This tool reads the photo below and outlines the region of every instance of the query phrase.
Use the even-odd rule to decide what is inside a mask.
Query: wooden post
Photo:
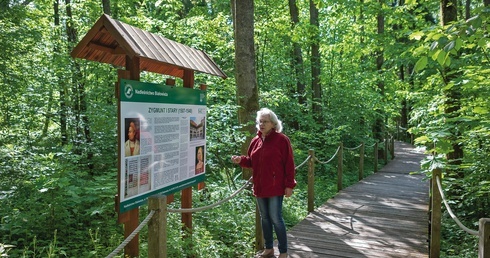
[[[315,160],[314,162],[315,156],[315,151],[311,149],[307,152],[309,153],[310,159],[308,162],[308,213],[314,211],[314,180],[315,182],[314,176]]]
[[[184,237],[192,237],[192,213],[181,213],[181,220],[183,225],[183,229],[185,233],[184,232]],[[181,191],[181,209],[187,209],[192,208],[192,187],[188,187]],[[183,86],[186,88],[193,88],[194,82],[194,71],[185,69],[183,79]]]
[[[337,170],[338,174],[337,186],[337,190],[338,192],[342,190],[342,179],[343,161],[343,144],[341,141],[339,145],[338,158],[338,166]]]
[[[128,70],[130,75],[129,79],[137,81],[141,80],[140,79],[140,61],[139,57],[134,56],[133,59],[126,55],[126,70]],[[125,237],[127,237],[138,227],[139,223],[139,208],[135,208],[129,211],[128,210],[129,216],[129,221],[125,223],[124,230],[125,228]],[[130,243],[126,246],[125,251],[125,255],[129,255],[131,257],[139,257],[139,234],[137,234]]]
[[[374,172],[377,172],[378,170],[378,142],[376,142],[374,148]]]
[[[401,137],[400,136],[400,123],[402,122],[398,121],[397,120],[396,132],[397,130],[396,135],[396,137],[399,141]]]
[[[184,87],[187,88],[193,88],[194,86],[194,71],[192,70],[184,69],[183,84]]]
[[[441,182],[441,173],[442,175],[441,169],[437,168],[432,171],[431,187],[432,189],[431,195],[432,195],[431,219],[430,222],[431,227],[430,228],[430,253],[429,257],[433,257],[436,258],[440,256],[440,250],[441,228],[441,210],[442,198],[437,185],[437,177]]]
[[[201,190],[205,188],[205,182],[202,182],[198,183],[198,190]],[[205,91],[207,90],[207,85],[205,84],[200,84],[200,90]]]
[[[167,217],[167,200],[166,196],[150,196],[148,202],[148,206],[149,212],[152,210],[156,210],[153,216],[150,220],[148,224],[148,258],[167,258],[167,235],[166,231]]]
[[[388,164],[388,158],[389,150],[388,152],[389,146],[389,139],[387,138],[385,138],[384,144],[385,142],[384,153],[384,159],[385,165]]]
[[[360,182],[363,178],[364,164],[364,150],[365,146],[364,143],[361,143],[360,152],[359,169],[359,175],[358,179]]]
[[[130,72],[126,70],[118,70],[118,80],[115,84],[115,97],[118,101],[117,102],[117,110],[120,110],[120,79],[130,79]],[[115,211],[118,215],[117,222],[123,224],[129,221],[129,213],[125,212],[126,213],[120,213],[120,197],[117,193],[115,196]],[[119,152],[118,155],[118,167],[117,184],[118,194],[121,188],[121,181],[119,180],[121,177],[121,169],[119,166],[121,163],[121,156]],[[117,129],[119,133],[123,133],[119,131],[121,127],[120,122],[121,118],[120,117],[120,111],[117,114]],[[122,144],[120,138],[121,137],[117,137],[118,149],[120,151]]]
[[[479,221],[479,247],[478,258],[490,258],[490,218],[481,218]]]
[[[124,224],[124,237],[126,238],[138,227],[139,221],[139,209],[138,207],[121,214],[120,214],[118,208],[118,222]],[[140,58],[135,56],[132,58],[126,55],[126,71],[118,71],[118,79],[128,79],[138,81],[140,80]],[[139,257],[139,234],[138,234],[126,245],[124,250],[125,256],[134,257]],[[122,173],[121,169],[118,164],[118,192],[120,192],[120,185],[119,180],[121,177]],[[122,145],[118,136],[118,149],[120,149]],[[120,165],[122,157],[118,153],[118,159]],[[118,98],[120,97],[117,93],[120,89],[116,89],[116,93]],[[120,103],[118,100],[118,110],[120,110]],[[122,126],[118,123],[118,131]],[[118,120],[120,122],[120,114],[118,113]],[[118,207],[120,203],[116,203],[116,207]],[[119,136],[121,132],[119,132]]]
[[[166,81],[166,85],[171,86],[175,86],[175,79],[169,78],[167,78]]]
[[[165,84],[168,86],[175,86],[176,81],[175,80],[175,79],[170,78],[166,78]],[[166,196],[166,200],[167,204],[169,204],[173,202],[175,197],[174,198],[174,194],[171,194]]]
[[[393,160],[395,157],[395,148],[394,150],[395,146],[395,140],[392,136],[391,139],[391,159]]]
[[[264,241],[261,223],[260,213],[258,207],[258,205],[254,205],[256,206],[255,213],[255,250],[258,251],[264,249],[265,243],[265,239]]]

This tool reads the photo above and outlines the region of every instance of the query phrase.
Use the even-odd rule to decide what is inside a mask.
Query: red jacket
[[[284,195],[286,188],[292,188],[296,187],[294,158],[289,138],[285,135],[281,133],[277,133],[274,129],[263,140],[260,130],[257,136],[252,139],[248,151],[248,156],[242,156],[240,166],[253,169],[253,185],[254,195],[261,198]]]

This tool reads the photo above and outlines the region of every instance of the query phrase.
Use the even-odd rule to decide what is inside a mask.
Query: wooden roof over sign
[[[124,67],[126,62],[126,55],[131,58],[136,57],[140,57],[140,71],[146,71],[174,76],[182,79],[184,75],[184,70],[191,70],[226,78],[226,75],[208,55],[204,52],[176,42],[163,37],[137,28],[113,19],[104,13],[73,50],[70,55],[74,58],[80,58],[114,65]]]

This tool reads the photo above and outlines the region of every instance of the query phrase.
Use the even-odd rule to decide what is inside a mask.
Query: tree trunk
[[[73,62],[72,86],[73,90],[73,108],[75,115],[75,130],[76,134],[75,139],[75,153],[80,154],[85,150],[87,154],[87,165],[92,171],[93,165],[92,163],[93,153],[90,148],[91,142],[92,142],[88,116],[86,115],[87,111],[86,95],[85,90],[85,84],[82,79],[82,75],[80,67],[77,62]],[[69,43],[69,49],[76,44],[78,39],[77,35],[77,31],[72,22],[72,13],[70,0],[65,0],[67,17],[66,29]]]
[[[67,88],[65,83],[60,79],[59,87],[60,109],[59,113],[60,125],[61,145],[64,146],[68,144],[67,121],[67,104],[66,100],[67,96]],[[53,5],[54,13],[54,24],[56,29],[60,25],[59,6],[59,0],[55,0]],[[56,55],[61,54],[59,49],[55,44],[54,49],[54,54]]]
[[[451,22],[456,21],[457,19],[457,1],[455,0],[440,0],[440,9],[442,26],[444,26]]]
[[[80,118],[79,93],[76,85],[77,79],[77,75],[76,77],[75,71],[72,71],[72,93],[70,94],[72,102],[73,107],[72,108],[75,119],[74,126],[75,124],[74,147],[74,153],[81,154],[80,146],[82,142],[81,134],[82,135],[80,124],[81,123]],[[67,39],[69,43],[67,48],[70,48],[76,44],[77,36],[77,32],[74,26],[72,21],[72,17],[71,0],[65,0],[66,12],[67,17],[66,26]]]
[[[304,67],[301,47],[299,43],[293,41],[292,43],[293,47],[293,51],[292,55],[291,64],[295,72],[296,90],[293,89],[293,93],[298,96],[298,104],[304,107],[305,103],[305,85],[304,81],[305,81]],[[299,23],[299,13],[297,5],[296,0],[289,0],[289,6],[291,21],[291,28],[293,31]],[[299,122],[296,120],[290,122],[293,128],[297,130],[299,129]]]
[[[365,47],[365,38],[364,40],[365,34],[365,30],[364,26],[365,22],[364,9],[364,0],[360,0],[359,20],[360,25],[361,23],[360,30],[360,36],[359,34],[360,40],[359,38],[360,47],[363,48]],[[362,54],[360,62],[363,63],[365,60],[366,56]]]
[[[239,123],[244,126],[242,130],[248,135],[246,141],[242,144],[241,153],[246,155],[251,139],[256,133],[255,123],[251,122],[255,120],[256,112],[259,108],[258,97],[258,90],[255,60],[254,37],[254,0],[231,0],[231,5],[232,9],[235,41],[235,72],[237,92],[237,101],[239,106],[238,115]],[[256,207],[255,224],[255,250],[263,249],[264,244],[263,240],[259,214]],[[252,176],[251,169],[243,169],[243,178],[248,179]]]
[[[251,139],[256,133],[255,123],[251,122],[255,120],[256,113],[259,108],[258,97],[258,89],[256,75],[254,39],[254,5],[253,0],[232,0],[232,8],[234,17],[235,51],[235,73],[237,89],[237,100],[239,107],[238,114],[239,124],[245,125],[244,130],[249,136],[242,146],[241,151],[242,155],[246,153]],[[251,171],[247,169],[244,173],[244,178],[248,179],[251,175]]]
[[[183,17],[181,18],[185,18],[189,12],[193,7],[193,2],[190,0],[182,0],[183,10]]]
[[[300,44],[296,42],[293,42],[293,65],[295,72],[297,84],[296,85],[297,94],[299,94],[298,103],[302,105],[305,103],[304,93],[305,93],[304,75],[303,60],[301,48]],[[289,5],[291,20],[291,27],[293,31],[299,23],[299,11],[297,5],[296,0],[289,0]]]
[[[459,116],[459,111],[461,108],[461,92],[459,84],[454,84],[454,86],[444,91],[446,98],[444,111],[449,120]],[[459,140],[460,132],[455,128],[451,133],[450,139],[452,143],[452,152],[448,153],[446,156],[450,165],[458,165],[462,163],[463,154],[463,150]],[[451,22],[457,21],[457,0],[441,0],[440,2],[441,18],[442,16],[441,26],[447,25]],[[450,71],[447,67],[442,70],[443,80],[446,85],[461,75]],[[458,177],[464,176],[458,172]],[[458,126],[454,125],[453,128]]]
[[[103,10],[104,14],[111,15],[111,11],[110,0],[102,0],[102,2]]]
[[[384,99],[385,87],[382,74],[383,74],[384,55],[384,51],[381,47],[376,50],[376,69],[378,72],[379,77],[377,85],[382,99]],[[384,137],[384,130],[385,126],[382,117],[382,110],[379,110],[380,114],[376,119],[374,127],[374,137],[380,141],[383,141]],[[379,36],[379,38],[382,38],[384,33],[384,15],[383,10],[384,0],[378,0],[379,6],[379,10],[377,16],[377,33]],[[379,46],[382,46],[382,43],[380,41]]]
[[[471,19],[471,0],[466,0],[465,3],[465,18],[467,21],[470,17]]]
[[[45,139],[48,133],[49,126],[51,118],[52,118],[51,114],[51,110],[53,105],[53,88],[49,86],[48,99],[48,103],[47,110],[42,130],[42,133],[40,139]],[[58,28],[60,24],[59,13],[59,1],[55,0],[53,4],[53,6],[54,16],[53,14],[54,19],[53,24],[54,22],[54,28]],[[58,45],[56,43],[53,48],[53,59],[57,59],[56,58],[56,57],[59,53]],[[57,60],[52,60],[54,64]],[[55,29],[56,33],[59,30]]]
[[[321,67],[320,48],[319,41],[320,43],[319,34],[319,22],[318,20],[319,12],[317,7],[313,0],[309,0],[310,18],[310,24],[314,29],[314,34],[310,36],[312,37],[311,44],[311,74],[312,80],[311,85],[312,89],[313,113],[319,123],[322,123],[322,108],[321,110],[322,102],[322,93],[320,79]]]

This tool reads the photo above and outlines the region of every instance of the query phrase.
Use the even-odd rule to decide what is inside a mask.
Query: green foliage
[[[490,97],[488,89],[490,82],[488,75],[489,66],[487,29],[489,20],[488,9],[479,7],[472,10],[474,14],[472,18],[455,22],[445,27],[439,26],[428,27],[411,34],[411,39],[421,42],[412,48],[411,52],[420,58],[415,65],[415,69],[418,73],[418,90],[410,94],[415,105],[411,122],[416,125],[409,130],[417,136],[416,143],[427,147],[428,153],[437,153],[426,160],[423,165],[428,177],[433,168],[442,168],[446,195],[450,200],[450,206],[462,223],[470,228],[476,228],[479,218],[488,217],[490,193],[488,183],[490,177],[488,159],[489,148],[488,135],[489,108],[487,99]],[[441,257],[475,257],[476,243],[475,238],[462,231],[447,214],[443,218],[443,240]],[[465,153],[456,166],[447,159],[453,152],[457,144]],[[447,112],[455,107],[450,103],[455,103],[447,92],[458,92],[458,109],[452,114]]]
[[[406,1],[404,6],[379,5],[378,1],[316,1],[321,23],[318,29],[309,25],[309,1],[297,1],[300,22],[292,28],[287,2],[275,0],[255,0],[255,32],[256,64],[260,106],[269,107],[279,115],[292,142],[297,166],[307,158],[310,148],[321,161],[331,159],[341,141],[347,148],[374,144],[373,127],[378,120],[384,121],[385,133],[394,135],[402,118],[400,111],[405,101],[409,120],[407,125],[417,144],[439,154],[426,160],[423,166],[427,172],[436,167],[448,168],[447,156],[456,142],[465,150],[458,177],[451,173],[444,174],[444,185],[450,189],[452,204],[464,223],[472,226],[480,217],[488,217],[490,194],[489,160],[490,144],[490,88],[488,12],[480,3],[472,3],[472,18],[443,27],[435,25],[439,4],[434,1]],[[100,0],[71,1],[72,17],[68,16],[65,4],[60,3],[60,25],[55,27],[52,1],[10,2],[1,4],[0,21],[0,110],[1,142],[0,160],[0,254],[16,257],[104,257],[123,241],[122,226],[117,224],[113,204],[117,178],[117,121],[114,83],[117,79],[117,67],[71,59],[66,24],[72,24],[79,40],[102,14]],[[238,124],[236,99],[233,30],[229,1],[111,1],[112,17],[122,21],[206,52],[228,76],[226,80],[197,73],[194,82],[208,84],[207,147],[207,192],[194,193],[195,206],[208,205],[229,195],[240,186],[241,171],[229,161],[230,155],[237,154],[248,136],[240,130],[246,125]],[[248,191],[218,208],[195,214],[193,239],[182,238],[179,214],[169,214],[169,257],[181,257],[191,255],[206,257],[250,257],[253,252],[255,209],[254,201]],[[474,239],[460,232],[445,214],[443,254],[448,257],[471,257],[474,253]],[[312,111],[310,47],[313,32],[321,35],[320,39],[322,100],[318,103],[323,110],[320,122]],[[297,173],[298,186],[293,196],[285,201],[284,215],[289,229],[306,215],[306,168],[301,168]],[[315,205],[319,206],[336,193],[336,160],[328,164],[317,164]],[[357,181],[359,151],[344,149],[344,187]],[[460,108],[455,116],[447,116],[447,91],[460,91]],[[293,42],[301,46],[304,74],[296,76],[292,60]],[[166,81],[162,75],[142,73],[142,80],[159,83]],[[366,147],[365,174],[372,173],[372,149]],[[385,17],[385,33],[378,33],[376,18],[381,11]],[[66,115],[67,143],[62,141],[61,115]],[[142,258],[146,253],[145,230],[140,234]],[[77,107],[82,92],[88,103],[85,110]],[[380,71],[376,66],[377,56],[382,50],[384,62]],[[299,81],[306,86],[304,94],[296,88]],[[90,141],[85,137],[84,128],[90,128]],[[142,206],[141,218],[148,213]],[[76,87],[84,85],[84,93]],[[183,82],[177,78],[177,86]]]
[[[455,224],[449,216],[444,216],[442,220],[449,221],[449,223],[445,223],[442,232],[441,237],[446,241],[442,242],[441,249],[440,257],[451,258],[473,258],[478,256],[477,252],[478,248],[478,239],[474,236],[470,235],[465,232],[462,232],[460,228]],[[456,245],[456,242],[461,243]]]

